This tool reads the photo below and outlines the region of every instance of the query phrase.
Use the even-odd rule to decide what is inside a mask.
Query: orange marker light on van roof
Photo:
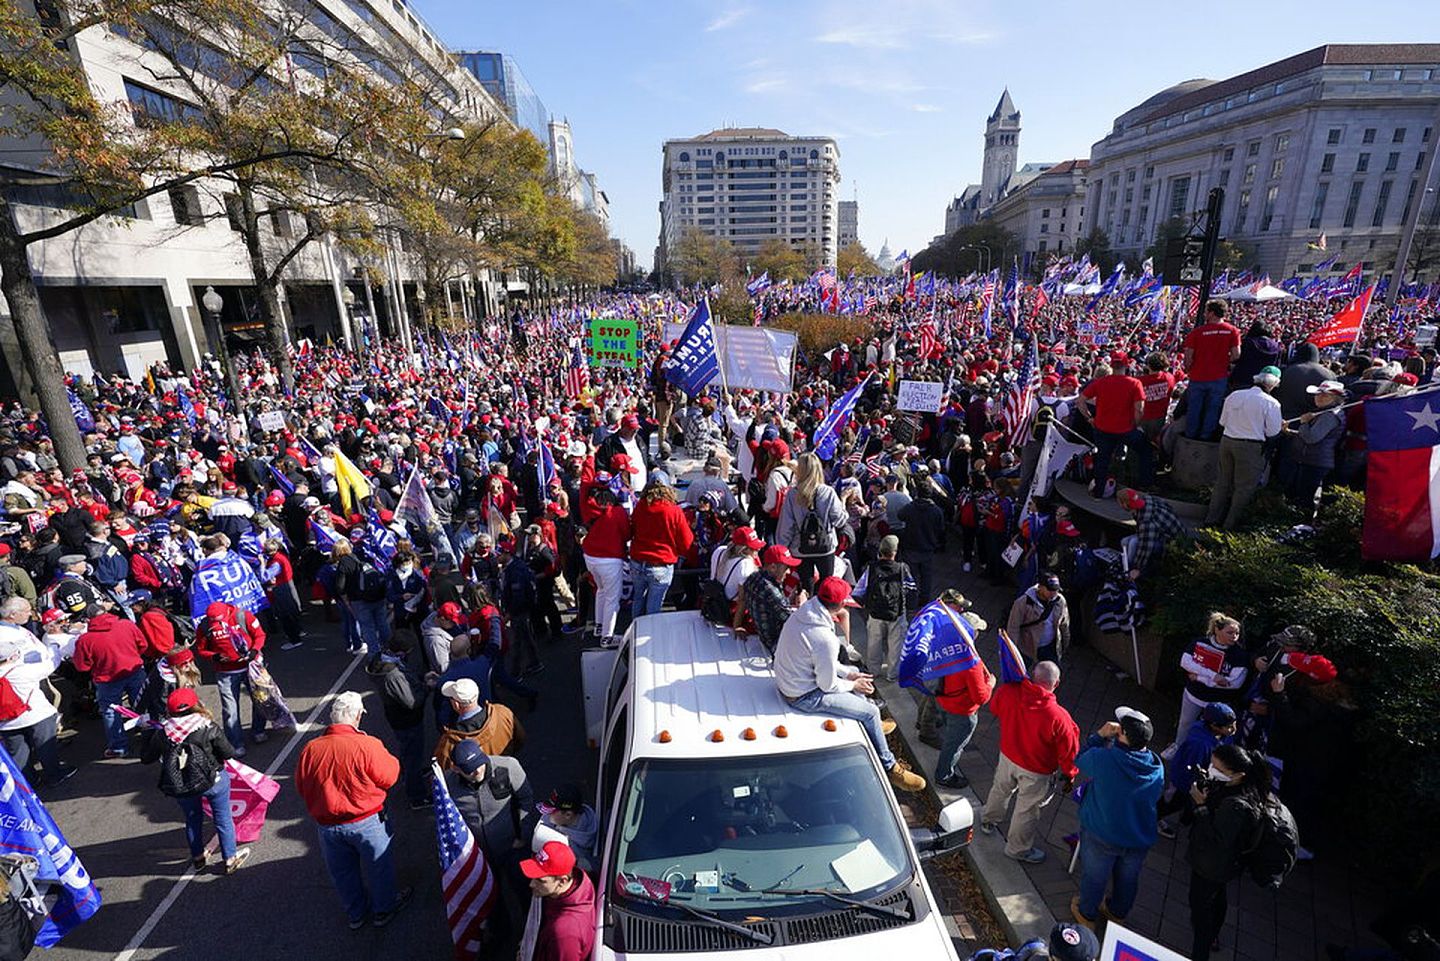
[[[710,739],[713,742],[721,742],[725,739],[722,731],[718,729],[711,732]]]
[[[774,731],[774,735],[779,738],[783,738],[788,737],[788,729],[783,725],[778,725]]]
[[[663,730],[659,732],[657,739],[659,743],[670,743],[672,740],[672,736],[668,730]]]
[[[751,741],[756,740],[757,735],[753,727],[748,727],[743,730],[741,735],[742,739]]]
[[[838,725],[834,719],[826,719],[822,725],[823,729],[828,732],[834,732],[838,730]]]

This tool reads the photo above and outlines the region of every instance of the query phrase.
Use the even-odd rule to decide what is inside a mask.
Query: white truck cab
[[[601,748],[596,809],[602,818],[595,959],[664,958],[742,952],[758,961],[838,958],[955,959],[951,940],[921,868],[921,858],[968,843],[974,818],[967,800],[947,805],[936,830],[908,830],[877,756],[857,722],[794,712],[779,695],[764,647],[705,621],[696,611],[645,616],[634,622],[617,651],[586,651],[587,704]]]

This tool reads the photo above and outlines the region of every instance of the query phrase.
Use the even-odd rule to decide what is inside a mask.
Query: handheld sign
[[[631,318],[596,317],[590,320],[590,352],[593,365],[601,367],[620,367],[633,369],[639,366],[639,331],[637,322]]]
[[[901,380],[899,384],[896,406],[896,410],[931,413],[939,412],[945,391],[943,382]]]

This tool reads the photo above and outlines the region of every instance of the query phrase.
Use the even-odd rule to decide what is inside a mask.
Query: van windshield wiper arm
[[[846,905],[877,915],[908,921],[912,920],[911,912],[897,906],[880,904],[848,897],[827,889],[766,889],[762,893],[792,896],[799,895],[822,896]]]
[[[696,922],[714,926],[734,933],[757,943],[768,946],[773,944],[773,937],[766,933],[724,919],[714,913],[676,901],[648,901],[648,903],[680,910],[692,916]]]

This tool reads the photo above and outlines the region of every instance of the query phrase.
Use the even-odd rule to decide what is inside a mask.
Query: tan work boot
[[[890,782],[895,789],[907,792],[918,792],[924,789],[927,783],[924,778],[916,774],[902,761],[897,761],[893,767],[887,772]]]
[[[881,720],[882,733],[887,736],[891,734],[898,726],[896,721],[889,718]]]
[[[1073,896],[1070,905],[1072,917],[1077,923],[1093,932],[1096,927],[1096,921],[1085,916],[1081,911],[1079,905],[1079,894]]]

